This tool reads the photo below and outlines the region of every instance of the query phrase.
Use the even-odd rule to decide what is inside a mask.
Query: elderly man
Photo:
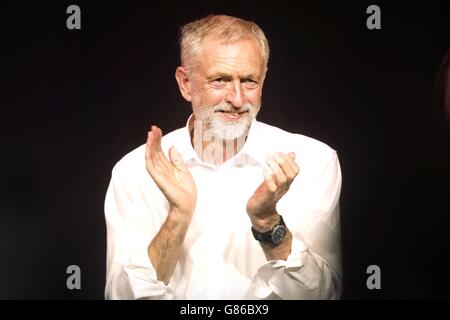
[[[268,43],[262,30],[255,23],[229,16],[215,15],[184,25],[181,36],[181,66],[176,69],[175,76],[182,96],[192,104],[193,113],[189,118],[185,127],[164,135],[156,125],[151,126],[146,143],[123,157],[114,167],[105,202],[105,212],[108,236],[106,298],[113,299],[336,299],[340,297],[342,282],[340,254],[339,203],[341,174],[337,153],[325,144],[299,134],[290,133],[256,120],[260,106],[269,55]]]

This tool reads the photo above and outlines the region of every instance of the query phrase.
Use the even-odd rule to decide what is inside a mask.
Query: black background
[[[145,142],[146,132],[151,124],[156,124],[168,132],[184,125],[191,107],[180,97],[173,74],[179,63],[178,34],[180,25],[210,13],[224,13],[256,21],[265,32],[272,49],[259,120],[322,140],[339,152],[343,176],[341,200],[344,273],[343,299],[450,298],[450,204],[450,175],[449,134],[432,115],[431,96],[437,70],[450,42],[450,11],[446,1],[357,2],[341,3],[308,1],[236,2],[230,1],[130,2],[61,2],[51,5],[44,0],[32,3],[1,3],[1,22],[0,234],[0,299],[102,299],[105,282],[106,243],[103,203],[112,167],[123,155]],[[66,289],[66,267],[73,264],[79,265],[82,272],[82,290]],[[71,3],[81,6],[81,30],[68,30],[66,9]],[[381,30],[368,30],[366,9],[371,3],[381,6]],[[366,268],[373,263],[381,268],[381,290],[368,290]]]

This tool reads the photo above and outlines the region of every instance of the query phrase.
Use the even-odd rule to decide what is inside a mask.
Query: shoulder
[[[305,164],[314,164],[315,167],[323,167],[328,165],[332,161],[337,158],[337,152],[327,144],[314,138],[298,133],[290,132],[274,126],[258,121],[258,139],[264,142],[264,148],[266,148],[268,152],[277,152],[277,151],[286,153],[295,151],[297,160]]]
[[[145,149],[147,145],[143,144],[124,155],[114,166],[112,170],[112,179],[118,179],[123,182],[130,180],[135,180],[137,177],[142,175],[143,170],[145,170]]]

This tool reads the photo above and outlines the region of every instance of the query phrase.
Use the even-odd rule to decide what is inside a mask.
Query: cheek
[[[192,96],[192,104],[194,108],[200,108],[202,109],[211,107],[221,103],[223,101],[224,95],[217,92],[207,91],[201,91]]]
[[[202,99],[205,105],[209,106],[216,105],[224,101],[226,96],[226,91],[224,90],[210,89],[206,90],[202,93]]]
[[[253,105],[254,107],[258,107],[260,105],[261,101],[261,95],[259,90],[256,90],[247,95],[247,99],[249,103]]]

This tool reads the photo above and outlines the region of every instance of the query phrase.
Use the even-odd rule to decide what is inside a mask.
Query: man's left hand
[[[276,209],[276,205],[279,199],[288,191],[291,184],[299,172],[300,170],[295,160],[295,153],[291,152],[287,155],[283,153],[279,152],[268,158],[265,160],[271,169],[271,173],[264,171],[264,180],[248,201],[246,210],[254,226],[264,229],[266,222],[271,221],[277,214]]]

